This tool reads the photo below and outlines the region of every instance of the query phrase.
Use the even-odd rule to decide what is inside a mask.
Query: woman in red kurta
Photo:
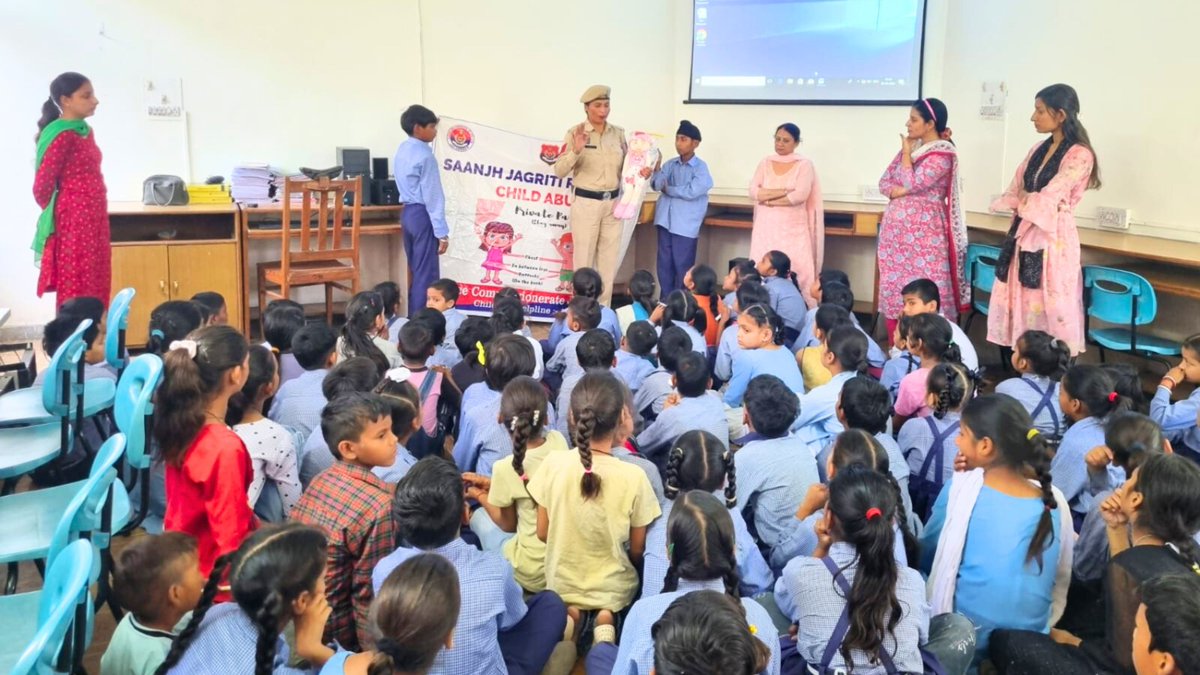
[[[155,418],[155,434],[166,465],[166,506],[164,529],[188,533],[197,539],[200,569],[207,576],[218,557],[236,550],[243,540],[257,525],[247,494],[253,476],[252,461],[242,440],[224,422],[229,398],[244,385],[248,372],[248,347],[245,339],[237,330],[227,326],[211,326],[195,331],[186,339],[173,342],[164,356],[164,380],[158,391]]]
[[[75,297],[86,296],[98,298],[106,303],[111,294],[111,250],[105,185],[101,171],[101,154],[90,128],[84,120],[94,114],[98,102],[91,83],[83,75],[68,72],[60,75],[51,84],[49,98],[44,102],[39,127],[34,197],[42,211],[34,243],[35,261],[41,260],[37,291],[40,298],[45,292],[55,292],[58,306]]]

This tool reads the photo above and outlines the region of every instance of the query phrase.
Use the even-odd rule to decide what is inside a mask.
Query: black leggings
[[[1119,673],[1122,672],[1106,659],[1096,655],[1086,646],[1076,647],[1057,643],[1047,634],[1032,631],[1016,630],[996,630],[991,634],[989,646],[990,659],[999,673],[1015,675],[1092,675],[1096,673]]]

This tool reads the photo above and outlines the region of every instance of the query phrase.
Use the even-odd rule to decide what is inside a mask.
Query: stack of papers
[[[277,190],[277,186],[282,186],[281,172],[264,163],[244,163],[238,165],[233,169],[231,181],[231,194],[234,200],[241,203],[255,205],[267,204],[273,201],[277,194],[282,194],[281,188]]]

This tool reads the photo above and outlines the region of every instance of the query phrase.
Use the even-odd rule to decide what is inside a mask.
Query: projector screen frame
[[[689,58],[688,97],[680,103],[687,105],[781,105],[802,106],[806,105],[823,106],[880,107],[893,107],[910,106],[914,100],[903,100],[895,99],[881,100],[779,99],[748,100],[742,99],[693,99],[691,94],[694,77],[695,46],[696,32],[696,0],[692,0],[692,24],[690,28],[690,47]],[[926,38],[927,19],[929,0],[919,0],[921,4],[920,33],[920,42],[918,62],[917,100],[924,98],[924,62]]]

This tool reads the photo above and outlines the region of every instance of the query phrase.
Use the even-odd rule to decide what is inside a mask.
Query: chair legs
[[[7,573],[5,589],[4,591],[5,595],[11,595],[15,593],[18,584],[19,572],[19,568],[18,563],[14,562],[7,563]]]
[[[333,286],[327,283],[324,287],[325,293],[325,312],[327,325],[333,325]]]
[[[97,594],[95,600],[94,612],[98,614],[107,604],[115,620],[119,623],[124,616],[124,612],[117,602],[111,586],[111,576],[114,566],[110,547],[105,547],[100,552],[100,569]]]

